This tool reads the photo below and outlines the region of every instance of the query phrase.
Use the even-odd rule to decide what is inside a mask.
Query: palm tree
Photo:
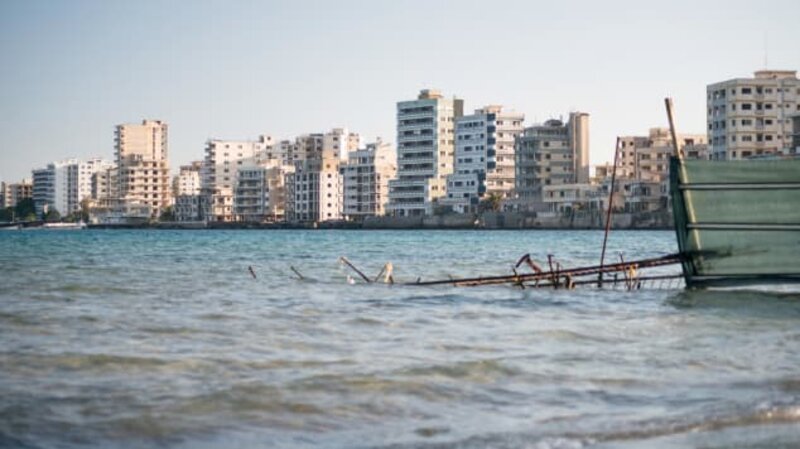
[[[478,213],[489,212],[499,212],[501,209],[503,200],[503,196],[500,194],[495,192],[491,192],[485,197],[481,200],[478,206]]]

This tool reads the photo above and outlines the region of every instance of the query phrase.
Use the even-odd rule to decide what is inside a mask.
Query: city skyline
[[[615,135],[646,133],[649,128],[666,125],[661,99],[669,94],[675,98],[678,130],[687,133],[706,133],[706,84],[750,75],[765,67],[794,70],[800,66],[800,31],[790,23],[800,9],[794,2],[778,1],[764,4],[756,14],[746,2],[711,2],[701,5],[678,2],[668,10],[637,2],[616,2],[612,5],[533,5],[511,2],[494,12],[481,4],[407,2],[377,5],[366,2],[345,2],[340,4],[271,2],[267,4],[199,2],[189,8],[167,3],[107,4],[99,2],[45,3],[5,2],[0,7],[2,42],[0,49],[7,64],[0,73],[3,88],[0,179],[11,183],[30,176],[30,170],[54,160],[95,156],[110,158],[114,151],[113,126],[149,118],[170,122],[170,164],[175,168],[201,158],[207,139],[254,139],[265,133],[279,139],[343,126],[360,133],[370,142],[377,136],[395,143],[396,102],[412,97],[419,89],[434,88],[465,100],[466,112],[494,103],[526,115],[526,126],[578,110],[592,115],[591,165],[611,160]]]

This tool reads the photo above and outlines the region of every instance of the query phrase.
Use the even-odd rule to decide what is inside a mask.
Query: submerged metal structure
[[[670,162],[670,190],[675,228],[686,288],[746,286],[760,284],[800,283],[800,158],[772,158],[724,161],[688,160],[684,158],[677,141],[671,99],[666,97],[665,104],[673,142],[674,154]]]
[[[682,265],[686,286],[690,288],[791,283],[800,282],[800,158],[723,161],[687,160],[673,156],[670,163],[670,176],[673,212],[678,245],[682,256]]]

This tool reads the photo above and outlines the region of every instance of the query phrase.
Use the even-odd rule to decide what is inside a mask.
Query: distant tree
[[[51,208],[45,213],[44,217],[44,221],[49,222],[57,222],[61,220],[61,214],[55,208]]]
[[[90,199],[86,198],[81,201],[80,206],[80,210],[74,212],[68,215],[65,219],[65,221],[72,222],[89,222],[89,207]]]
[[[9,222],[13,221],[14,217],[14,213],[13,208],[9,207],[1,209],[0,210],[0,222]]]
[[[433,214],[434,216],[438,216],[447,215],[455,213],[452,206],[435,203],[433,206]]]
[[[498,193],[494,192],[488,195],[478,203],[478,213],[491,212],[497,212],[501,210],[503,199],[502,195]]]
[[[167,206],[162,212],[159,217],[159,221],[166,222],[170,221],[174,221],[174,214],[173,207],[171,206]]]
[[[14,211],[17,220],[33,221],[36,220],[35,204],[32,198],[26,198],[17,202]]]

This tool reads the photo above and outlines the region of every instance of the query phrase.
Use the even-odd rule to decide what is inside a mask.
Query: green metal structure
[[[764,284],[800,283],[800,158],[764,159],[729,161],[688,160],[672,157],[670,163],[671,192],[675,227],[682,260],[683,272],[687,288],[694,288]]]

